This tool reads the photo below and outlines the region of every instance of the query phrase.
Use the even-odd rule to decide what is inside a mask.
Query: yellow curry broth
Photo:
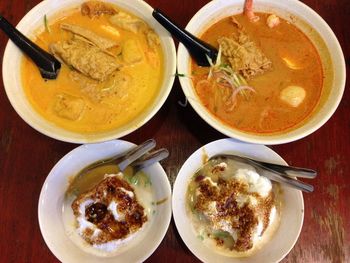
[[[236,20],[243,26],[245,31],[249,36],[272,62],[272,70],[248,80],[248,84],[256,90],[256,94],[250,94],[247,99],[239,95],[236,107],[231,111],[227,111],[222,105],[219,92],[208,87],[196,87],[196,91],[203,104],[208,108],[211,113],[228,125],[246,132],[257,133],[271,133],[283,131],[297,126],[301,123],[312,113],[320,98],[323,82],[323,74],[321,61],[316,49],[308,38],[295,26],[282,19],[280,24],[272,29],[265,24],[268,14],[258,13],[260,20],[252,24],[244,15],[235,15]],[[200,38],[218,47],[217,38],[224,36],[229,36],[236,30],[230,18],[225,18],[210,27]],[[303,102],[297,107],[292,107],[279,99],[280,91],[290,85],[302,86],[306,92],[306,96]],[[193,82],[195,86],[201,80],[207,77],[208,69],[199,67],[196,63],[192,63]],[[294,63],[294,69],[289,68],[283,58],[290,60]]]
[[[108,20],[109,16],[105,15],[98,17],[91,18],[81,15],[80,9],[67,11],[62,17],[54,21],[49,21],[49,25],[50,33],[46,29],[42,32],[38,33],[34,41],[45,50],[49,50],[49,44],[55,42],[69,39],[72,37],[72,33],[60,29],[60,23],[66,23],[76,25],[87,29],[94,32],[98,35],[115,41],[122,46],[125,41],[132,39],[136,40],[143,55],[142,61],[129,65],[124,66],[116,73],[127,77],[130,81],[124,86],[119,88],[116,93],[99,100],[94,99],[92,95],[84,92],[81,85],[72,79],[72,69],[63,64],[57,80],[43,80],[35,65],[29,59],[25,57],[22,64],[22,80],[25,92],[30,102],[37,111],[47,120],[65,129],[76,132],[83,133],[94,133],[112,130],[130,122],[138,116],[148,107],[152,104],[160,88],[163,75],[162,67],[163,63],[163,55],[160,45],[154,49],[149,47],[145,35],[140,33],[136,34],[111,25]],[[58,116],[54,110],[54,104],[58,94],[66,94],[78,97],[84,100],[85,104],[84,110],[77,120],[72,120]],[[108,80],[98,84],[98,88],[103,89],[108,89],[109,84]],[[111,49],[112,53],[116,54],[120,53],[121,47]],[[121,59],[122,55],[118,54],[117,59]]]

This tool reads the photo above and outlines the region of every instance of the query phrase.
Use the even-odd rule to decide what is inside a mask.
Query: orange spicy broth
[[[63,63],[57,79],[47,81],[42,78],[34,63],[26,57],[23,58],[21,71],[24,90],[33,108],[48,121],[64,129],[82,134],[91,134],[110,131],[124,126],[138,118],[155,100],[160,89],[163,78],[163,52],[160,45],[153,50],[149,48],[145,36],[140,32],[134,33],[113,25],[109,22],[110,15],[103,15],[99,17],[90,18],[81,14],[80,7],[67,10],[47,20],[50,31],[46,30],[36,31],[34,41],[45,50],[49,50],[49,45],[58,41],[70,39],[73,34],[60,28],[61,23],[66,23],[78,26],[91,31],[100,36],[115,41],[123,48],[127,41],[135,40],[142,55],[142,61],[130,65],[126,65],[117,71],[120,75],[129,77],[130,81],[125,87],[119,87],[116,93],[105,97],[99,101],[94,98],[94,94],[90,87],[84,87],[70,75],[76,71]],[[85,107],[78,119],[74,120],[61,117],[53,110],[57,96],[64,94],[84,100]],[[96,85],[96,90],[108,89],[111,81],[107,80]],[[133,17],[137,17],[117,6],[111,5],[115,9],[124,12]]]
[[[320,99],[323,82],[323,71],[321,61],[316,49],[304,33],[287,21],[280,18],[281,24],[271,29],[265,24],[268,14],[258,13],[260,20],[254,23],[249,22],[247,18],[241,14],[234,16],[251,39],[272,62],[272,70],[248,80],[248,84],[255,89],[257,93],[251,94],[248,99],[238,95],[237,104],[233,111],[227,112],[218,102],[218,92],[208,87],[199,89],[196,85],[199,81],[207,78],[210,68],[200,67],[192,61],[192,80],[197,93],[201,101],[210,112],[227,125],[245,132],[254,133],[275,133],[296,127],[306,119],[312,112]],[[218,48],[217,39],[223,36],[229,36],[236,30],[230,16],[214,24],[202,34],[200,38]],[[279,98],[281,90],[291,85],[302,86],[306,92],[305,100],[297,107],[291,107]],[[299,69],[290,69],[281,57],[287,58],[297,64]]]

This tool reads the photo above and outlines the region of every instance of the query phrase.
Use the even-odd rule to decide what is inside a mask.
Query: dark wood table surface
[[[344,96],[335,114],[323,127],[308,137],[292,143],[270,147],[285,159],[290,164],[318,169],[319,175],[317,180],[312,181],[315,187],[315,192],[311,194],[304,194],[305,208],[305,217],[302,232],[296,245],[283,262],[350,262],[350,97],[350,87],[346,87]],[[78,145],[58,141],[45,136],[34,130],[19,117],[8,101],[0,75],[0,255],[0,262],[54,262],[58,261],[46,246],[40,232],[37,215],[38,199],[42,185],[49,172],[58,160]],[[163,166],[170,178],[174,178],[185,160],[198,148],[211,141],[226,137],[210,127],[188,106],[184,108],[177,103],[185,98],[177,79],[171,93],[164,106],[146,125],[122,139],[139,144],[147,138],[155,138],[159,146],[168,148],[171,154],[169,159],[163,162]],[[320,14],[333,30],[338,38],[343,49],[348,71],[350,60],[350,32],[349,27],[350,5],[347,0],[305,0],[304,2]],[[174,222],[172,221],[164,240],[147,262],[198,262],[199,260],[189,251],[177,232]],[[192,16],[209,1],[201,0],[180,0],[174,1],[148,0],[149,4],[162,9],[184,27]],[[0,13],[16,25],[24,15],[40,1],[38,0],[24,0],[18,1],[0,0]],[[1,62],[7,39],[4,34],[0,32],[0,48]]]

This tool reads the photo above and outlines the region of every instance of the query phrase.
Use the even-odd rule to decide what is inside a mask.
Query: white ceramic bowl
[[[114,140],[108,142],[96,144],[89,144],[80,146],[70,152],[59,161],[53,168],[46,179],[41,191],[38,207],[38,214],[40,229],[44,239],[47,245],[54,255],[62,262],[68,263],[81,262],[87,263],[100,262],[106,263],[111,262],[115,263],[122,262],[142,262],[151,255],[161,242],[167,231],[171,217],[171,188],[165,172],[159,163],[157,163],[145,169],[145,173],[149,175],[151,180],[155,200],[162,200],[167,197],[165,202],[159,205],[155,206],[155,212],[152,217],[135,237],[123,247],[114,256],[108,257],[97,256],[87,252],[85,246],[73,241],[69,228],[70,224],[67,219],[72,211],[63,211],[66,190],[72,177],[83,168],[90,164],[102,159],[121,154],[135,145],[121,140]]]
[[[237,263],[241,262],[250,263],[271,263],[280,261],[286,256],[293,247],[299,236],[302,227],[304,215],[304,206],[302,194],[300,191],[281,185],[282,195],[282,207],[280,225],[270,240],[259,250],[254,255],[244,258],[235,258],[226,256],[219,254],[205,246],[202,240],[198,238],[192,225],[186,207],[186,193],[191,178],[195,173],[203,164],[203,153],[210,157],[221,153],[231,154],[235,154],[248,157],[259,160],[284,165],[288,165],[279,155],[267,147],[262,145],[257,145],[242,143],[232,139],[222,139],[210,143],[197,150],[186,161],[181,168],[176,179],[173,190],[173,214],[176,226],[182,239],[195,256],[204,262]]]
[[[320,16],[310,8],[301,2],[296,0],[285,0],[281,1],[269,0],[254,0],[254,10],[264,12],[275,13],[281,17],[289,21],[293,20],[293,23],[306,34],[315,45],[320,55],[325,73],[323,93],[321,96],[321,101],[310,118],[298,128],[278,134],[270,135],[261,135],[246,133],[230,127],[224,124],[212,115],[201,103],[194,89],[190,78],[180,78],[180,82],[183,90],[190,103],[197,113],[210,125],[222,133],[230,137],[247,142],[263,144],[281,144],[297,140],[306,136],[317,130],[332,116],[340,102],[344,91],[346,74],[344,57],[338,41],[336,37],[330,28]],[[244,0],[215,0],[210,2],[198,11],[190,21],[186,27],[187,30],[195,35],[200,36],[209,26],[225,17],[235,14],[242,13]],[[177,66],[178,72],[191,76],[190,59],[189,54],[184,46],[180,44],[178,50]],[[310,26],[316,30],[310,31]]]
[[[47,121],[34,110],[25,96],[21,81],[20,67],[23,55],[19,49],[9,40],[4,54],[2,70],[3,74],[3,81],[7,95],[13,107],[23,120],[38,131],[50,137],[63,141],[77,143],[86,143],[99,142],[119,138],[128,134],[139,128],[154,116],[164,103],[169,94],[173,84],[176,67],[176,52],[173,40],[168,32],[156,21],[152,17],[152,7],[142,0],[105,0],[133,13],[148,23],[157,33],[160,37],[165,59],[164,62],[164,73],[163,82],[159,93],[151,106],[131,122],[112,131],[87,135],[71,132],[57,126]],[[60,10],[65,10],[80,5],[85,0],[67,0],[63,1],[45,0],[37,5],[29,12],[25,16],[17,25],[17,29],[27,36],[32,36],[34,31],[42,27],[44,14],[48,17],[59,14]]]

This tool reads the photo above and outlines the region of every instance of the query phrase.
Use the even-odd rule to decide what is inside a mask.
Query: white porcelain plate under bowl
[[[206,156],[210,157],[222,153],[240,155],[267,162],[270,162],[283,165],[288,165],[279,155],[269,148],[263,145],[257,145],[242,143],[232,139],[222,139],[210,143],[195,151],[185,162],[179,172],[174,185],[173,194],[173,214],[176,226],[181,237],[187,246],[197,258],[204,262],[237,263],[239,262],[250,263],[254,262],[265,263],[279,262],[288,254],[295,244],[299,236],[302,227],[304,215],[304,206],[302,194],[300,191],[281,185],[282,199],[281,217],[279,226],[269,241],[252,256],[244,258],[235,258],[220,254],[207,247],[195,232],[186,209],[186,196],[187,188],[192,177],[195,173],[203,164],[203,157]]]
[[[107,142],[94,144],[82,145],[73,150],[63,157],[53,168],[46,179],[41,191],[38,208],[38,215],[41,232],[47,245],[54,255],[61,261],[67,263],[81,262],[88,263],[95,262],[112,263],[125,262],[142,262],[150,256],[160,244],[165,235],[169,225],[171,217],[171,188],[165,172],[159,163],[154,164],[143,170],[150,177],[154,200],[166,200],[157,206],[155,201],[151,216],[141,230],[135,234],[135,238],[131,239],[123,246],[112,254],[106,255],[97,252],[81,239],[75,238],[80,236],[72,234],[72,230],[74,223],[74,217],[70,207],[65,205],[65,193],[72,177],[78,173],[84,167],[99,160],[108,158],[122,153],[135,146],[132,143],[120,140],[115,140]],[[67,218],[71,218],[71,222],[67,222]]]

